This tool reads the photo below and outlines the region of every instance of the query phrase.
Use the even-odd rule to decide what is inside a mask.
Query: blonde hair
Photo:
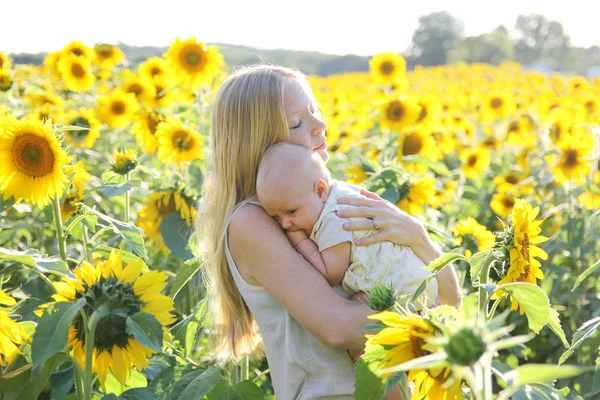
[[[273,193],[272,189],[280,189],[282,188],[273,187],[282,183],[297,184],[301,181],[295,178],[308,178],[311,182],[311,188],[314,180],[323,179],[329,187],[331,183],[331,176],[321,156],[312,150],[302,145],[287,142],[283,142],[270,147],[263,156],[260,162],[257,175],[257,189],[259,197],[269,193]]]
[[[260,339],[254,318],[236,286],[228,266],[225,253],[227,228],[234,209],[256,197],[256,177],[259,163],[264,153],[282,138],[289,138],[284,102],[285,88],[294,80],[308,88],[306,78],[298,71],[278,66],[260,65],[245,68],[229,76],[222,85],[215,99],[209,139],[210,155],[208,175],[205,186],[205,197],[198,213],[197,224],[198,237],[206,258],[205,279],[207,285],[212,325],[216,330],[214,337],[217,359],[224,361],[236,359],[245,354],[256,353]]]

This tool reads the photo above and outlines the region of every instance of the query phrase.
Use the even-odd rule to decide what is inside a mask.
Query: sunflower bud
[[[386,285],[379,283],[368,294],[368,298],[367,305],[374,310],[381,312],[386,311],[392,309],[398,299],[397,292],[395,288],[391,285]]]
[[[133,170],[137,167],[137,159],[132,149],[124,153],[120,152],[115,152],[115,160],[112,166],[112,170],[116,173],[121,175],[125,175]]]
[[[450,337],[448,342],[445,346],[445,350],[448,355],[448,361],[456,365],[462,365],[467,366],[475,364],[486,350],[486,344],[480,334],[479,330],[468,328],[463,328]]]
[[[8,70],[8,69],[4,68],[0,68],[0,91],[7,91],[12,87],[13,83],[13,79]]]

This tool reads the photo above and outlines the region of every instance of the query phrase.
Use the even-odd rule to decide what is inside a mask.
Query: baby
[[[326,278],[330,285],[341,285],[350,294],[368,293],[380,282],[395,287],[399,295],[413,294],[420,285],[431,273],[423,268],[424,264],[413,252],[410,247],[396,245],[388,241],[366,246],[355,246],[354,241],[370,235],[375,231],[345,231],[342,226],[347,220],[336,215],[336,211],[355,206],[338,204],[338,198],[361,196],[358,190],[349,184],[331,179],[329,172],[320,156],[304,146],[287,143],[281,143],[270,148],[262,158],[257,175],[257,194],[262,207],[283,227],[301,255]],[[420,308],[425,304],[430,307],[437,303],[438,291],[437,281],[434,277],[415,305]]]

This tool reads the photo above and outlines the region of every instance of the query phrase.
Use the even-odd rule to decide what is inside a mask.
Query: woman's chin
[[[317,150],[317,152],[321,157],[326,164],[329,158],[329,155],[326,148],[325,148],[321,150]]]

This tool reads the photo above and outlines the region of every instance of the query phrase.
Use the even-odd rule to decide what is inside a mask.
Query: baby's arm
[[[326,249],[320,253],[317,244],[312,241],[304,231],[287,232],[287,236],[295,248],[315,269],[325,277],[331,286],[340,284],[349,265],[350,261],[350,242],[344,242]]]

